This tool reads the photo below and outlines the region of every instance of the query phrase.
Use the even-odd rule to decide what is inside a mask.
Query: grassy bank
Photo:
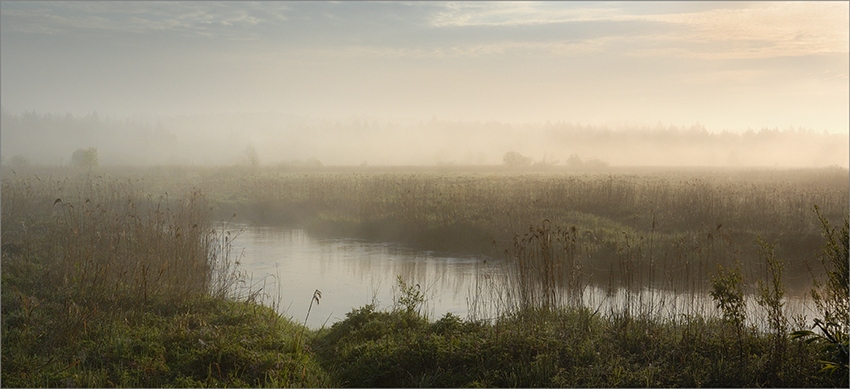
[[[586,308],[528,312],[501,318],[493,324],[467,321],[450,315],[433,322],[403,311],[381,313],[366,307],[350,313],[346,320],[335,325],[316,347],[321,361],[342,385],[356,387],[730,387],[838,387],[846,385],[846,375],[821,374],[818,359],[828,356],[809,345],[784,339],[778,343],[771,336],[748,330],[740,334],[727,322],[693,317],[665,320],[594,313]]]
[[[836,229],[821,218],[826,243],[819,255],[826,277],[815,283],[811,292],[818,308],[816,326],[800,317],[789,317],[785,306],[784,267],[766,243],[758,259],[768,269],[765,277],[756,280],[744,278],[737,267],[715,269],[710,280],[714,311],[704,314],[673,310],[665,317],[627,300],[625,304],[600,311],[572,298],[581,291],[569,247],[553,247],[571,241],[569,231],[541,226],[517,240],[508,260],[504,282],[495,283],[496,316],[494,320],[464,319],[448,314],[434,322],[421,315],[424,299],[417,285],[408,285],[399,277],[398,288],[401,292],[390,309],[381,312],[370,306],[354,310],[314,343],[320,361],[339,384],[357,387],[780,387],[842,387],[848,384],[848,245],[848,220]],[[756,283],[755,295],[744,295],[745,284]],[[758,310],[746,310],[746,299],[754,299]]]
[[[229,253],[229,236],[218,233],[209,221],[210,207],[202,193],[195,191],[177,196],[153,195],[136,183],[81,173],[76,177],[55,178],[31,176],[3,178],[2,195],[2,383],[9,387],[34,387],[87,386],[97,387],[294,386],[327,386],[327,376],[304,349],[305,328],[280,317],[274,310],[251,302],[257,292],[240,288],[241,278]]]

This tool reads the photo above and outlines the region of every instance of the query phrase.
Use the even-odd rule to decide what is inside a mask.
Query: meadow
[[[847,169],[609,169],[601,171],[440,167],[374,168],[171,167],[80,170],[33,167],[22,171],[2,170],[2,374],[3,386],[607,386],[845,386],[847,381],[848,175]],[[423,250],[481,254],[505,260],[501,278],[482,275],[469,317],[430,318],[421,311],[424,295],[399,279],[399,296],[390,308],[353,307],[346,319],[330,327],[312,331],[256,302],[260,291],[246,281],[229,249],[232,240],[221,224],[235,220],[305,229],[313,234],[398,242]],[[787,314],[788,295],[809,295],[818,322]],[[587,287],[602,287],[622,297],[605,310],[582,302]],[[711,305],[697,310],[657,298],[665,291],[691,297],[711,295]]]

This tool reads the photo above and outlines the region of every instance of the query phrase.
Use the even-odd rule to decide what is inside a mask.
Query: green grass
[[[296,341],[301,326],[279,317],[271,308],[256,305],[211,298],[200,298],[179,304],[167,303],[154,303],[137,312],[94,312],[63,305],[48,299],[36,301],[33,296],[17,295],[4,302],[2,380],[5,387],[60,387],[64,386],[105,387],[252,387],[329,386],[328,377],[310,354],[303,350],[304,344]],[[20,302],[29,298],[28,307]]]
[[[371,305],[355,310],[314,343],[319,361],[338,382],[349,387],[737,387],[775,386],[782,387],[840,386],[846,383],[846,376],[819,374],[818,358],[824,356],[805,343],[787,340],[786,354],[779,364],[770,363],[770,350],[774,341],[770,336],[748,328],[740,338],[725,321],[698,317],[664,320],[592,312],[586,308],[525,312],[503,317],[494,323],[468,321],[449,314],[433,323],[414,313],[399,311],[376,311]]]

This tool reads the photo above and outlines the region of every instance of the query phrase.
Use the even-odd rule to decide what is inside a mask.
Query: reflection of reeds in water
[[[566,305],[575,306],[580,304],[585,286],[582,282],[582,270],[581,245],[576,228],[551,230],[549,221],[545,220],[540,227],[530,228],[528,233],[514,238],[512,247],[505,250],[509,290],[509,299],[513,301],[512,305],[521,310],[529,309],[534,310],[538,309],[549,310]]]
[[[580,307],[624,317],[651,317],[676,321],[685,317],[718,318],[720,313],[706,287],[715,275],[719,266],[740,266],[740,254],[720,225],[714,227],[700,240],[681,240],[672,252],[655,250],[652,237],[635,239],[625,233],[616,245],[616,268],[598,269],[594,264],[599,243],[578,231],[576,227],[564,228],[553,226],[545,219],[539,226],[531,226],[524,235],[517,234],[509,247],[505,248],[502,272],[480,272],[470,293],[469,316],[475,321],[511,315]],[[782,297],[784,286],[777,268],[780,262],[766,249],[760,258],[753,259],[751,266],[774,269],[762,276],[753,272],[745,277],[749,283],[745,284],[744,315],[749,325],[764,331],[775,330],[780,327],[777,323],[793,316],[798,323],[807,322],[804,317],[813,313],[807,299]],[[754,285],[758,280],[771,286],[772,300],[768,303],[762,302]],[[607,269],[607,286],[594,281],[593,272]]]
[[[559,228],[552,230],[550,221],[546,220],[538,227],[530,226],[528,232],[521,236],[517,233],[510,246],[503,251],[504,257],[500,262],[502,269],[489,268],[479,273],[474,285],[469,292],[468,306],[470,318],[474,320],[486,320],[506,315],[538,311],[552,311],[565,307],[577,307],[585,304],[585,292],[588,286],[584,273],[583,264],[588,257],[587,243],[583,242],[581,234],[575,227],[564,229]]]

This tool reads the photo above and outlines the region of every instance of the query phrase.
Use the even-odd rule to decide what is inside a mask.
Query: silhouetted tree
[[[609,163],[596,158],[592,158],[585,161],[584,166],[589,169],[603,169],[608,167]]]
[[[75,151],[72,155],[71,160],[71,164],[74,166],[80,167],[88,169],[99,166],[97,148],[92,147],[85,149],[79,149]]]
[[[25,157],[19,154],[18,154],[11,157],[7,163],[5,160],[3,162],[9,166],[13,167],[20,168],[26,167],[30,165],[30,160]]]
[[[246,160],[248,165],[254,167],[259,165],[259,158],[258,154],[256,150],[253,146],[249,145],[244,149],[243,154]]]
[[[538,161],[533,164],[536,167],[548,167],[552,166],[557,165],[559,161],[555,159],[550,159],[548,154],[544,154],[544,156],[542,160]]]
[[[523,155],[517,152],[512,151],[506,153],[503,158],[503,161],[506,166],[516,167],[519,166],[530,166],[532,162],[532,158]]]

